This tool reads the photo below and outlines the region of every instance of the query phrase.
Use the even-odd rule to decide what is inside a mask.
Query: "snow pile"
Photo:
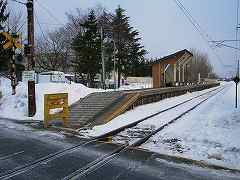
[[[11,93],[11,84],[10,79],[0,78],[0,91],[2,91],[3,97],[0,101],[0,117],[12,119],[26,120],[28,115],[28,109],[27,85],[21,82],[20,81],[18,85],[16,91],[17,91],[16,95],[12,96]],[[31,119],[43,120],[43,102],[44,94],[59,93],[68,93],[69,97],[69,106],[75,102],[91,93],[96,92],[101,92],[105,90],[101,89],[97,89],[89,88],[81,84],[75,83],[69,84],[65,83],[41,83],[36,85],[36,102],[37,110],[36,115]],[[137,83],[137,84],[131,83],[133,84],[123,86],[116,90],[119,90],[140,89],[148,87],[146,84]],[[113,89],[108,89],[107,91],[113,91]]]
[[[3,117],[13,119],[27,119],[28,107],[28,103],[27,98],[28,100],[27,91],[27,85],[21,82],[19,82],[19,83],[16,90],[17,92],[15,96],[11,95],[11,89],[10,80],[2,78],[0,79],[1,83],[0,90],[3,94],[3,98],[0,101],[0,117]],[[32,118],[38,120],[43,120],[43,111],[44,107],[43,103],[44,99],[44,94],[59,93],[68,93],[69,97],[69,103],[70,105],[89,94],[95,92],[99,92],[104,90],[98,89],[94,89],[88,88],[85,86],[81,84],[71,83],[73,84],[55,83],[42,83],[40,84],[36,84],[36,102],[37,110],[36,115]]]
[[[11,95],[12,91],[11,87],[11,83],[9,79],[1,78],[0,81],[0,91],[2,91],[2,95],[3,95],[2,99],[0,99],[0,117],[15,118],[25,118],[23,117],[27,116],[27,91],[26,86],[24,86],[21,82],[17,87],[17,91],[16,95],[13,96]]]

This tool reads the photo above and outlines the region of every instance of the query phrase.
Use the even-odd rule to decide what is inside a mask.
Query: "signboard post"
[[[35,71],[23,71],[22,76],[22,81],[28,84],[28,113],[29,117],[33,117],[35,115],[36,111],[35,93],[35,82],[36,80],[35,75]]]
[[[36,111],[36,104],[35,89],[35,82],[33,81],[28,81],[28,113],[29,117],[33,117],[35,115]]]

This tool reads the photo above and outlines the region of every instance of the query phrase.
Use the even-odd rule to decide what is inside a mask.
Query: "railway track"
[[[174,109],[199,98],[202,99],[196,103],[192,106],[183,112],[181,112],[178,116],[174,118],[157,128],[145,130],[145,134],[143,136],[135,138],[136,139],[126,142],[117,148],[113,151],[105,155],[100,157],[89,163],[77,170],[63,178],[64,180],[69,179],[78,179],[91,173],[100,168],[119,156],[120,154],[124,152],[130,147],[135,147],[139,146],[147,141],[151,137],[163,129],[176,121],[186,114],[194,109],[210,98],[214,96],[220,92],[225,88],[219,88],[215,89],[200,95],[192,98],[176,105],[154,114],[129,125],[117,131],[112,132],[99,137],[93,138],[88,141],[63,150],[57,152],[46,156],[25,165],[18,167],[3,174],[0,174],[0,179],[6,180],[33,169],[43,164],[63,156],[74,151],[76,151],[80,148],[88,144],[94,143],[105,138],[109,136],[118,136],[119,132],[127,131],[127,128],[131,128],[141,123],[157,116],[163,113]]]
[[[130,123],[127,125],[121,127],[117,129],[104,134],[96,137],[98,139],[104,138],[108,136],[113,136],[125,130],[125,129],[134,127],[138,124],[149,119],[161,114],[167,111],[171,110],[187,103],[195,99],[199,98],[212,92],[214,92],[218,90],[219,89],[221,88],[217,88],[215,89],[214,89],[210,91],[204,93],[193,97],[177,104],[166,108],[160,111],[145,117],[137,121]]]
[[[63,180],[75,179],[79,179],[92,173],[103,166],[107,164],[111,161],[118,157],[119,157],[120,153],[124,153],[128,148],[137,147],[141,145],[147,141],[150,138],[166,127],[175,122],[185,115],[205,102],[225,89],[225,87],[221,88],[221,87],[203,94],[190,99],[186,101],[172,107],[164,110],[164,112],[168,111],[168,110],[173,109],[193,100],[193,99],[200,98],[200,97],[207,96],[199,101],[191,107],[181,113],[177,116],[161,126],[151,131],[144,136],[133,140],[131,142],[127,142],[109,154],[103,156],[97,159],[67,176],[62,179]],[[162,111],[155,114],[145,118],[141,122],[148,120],[162,113],[164,113]],[[114,134],[116,133],[115,131]]]

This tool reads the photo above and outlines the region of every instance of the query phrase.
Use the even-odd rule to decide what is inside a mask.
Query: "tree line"
[[[120,84],[121,77],[134,76],[139,76],[143,74],[149,73],[149,66],[145,56],[147,52],[141,44],[141,38],[138,30],[131,26],[129,22],[129,18],[126,14],[125,10],[119,6],[118,6],[114,13],[108,12],[104,9],[100,7],[91,10],[86,14],[81,13],[81,10],[77,9],[77,14],[71,13],[67,14],[68,19],[68,23],[64,26],[42,38],[37,40],[36,59],[37,65],[40,70],[52,70],[73,71],[77,73],[82,79],[86,79],[91,87],[93,86],[94,80],[97,74],[102,74],[102,58],[104,58],[104,65],[107,79],[113,74],[114,67],[117,74],[118,88]]]

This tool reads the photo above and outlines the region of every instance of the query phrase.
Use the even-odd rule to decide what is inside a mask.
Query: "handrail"
[[[126,111],[129,107],[130,106],[141,96],[141,93],[137,93],[135,94],[134,92],[133,97],[131,92],[130,94],[129,92],[128,96],[131,96],[127,101],[128,102],[124,102],[122,106],[115,111],[104,119],[105,122],[107,122],[111,120],[121,114]]]

